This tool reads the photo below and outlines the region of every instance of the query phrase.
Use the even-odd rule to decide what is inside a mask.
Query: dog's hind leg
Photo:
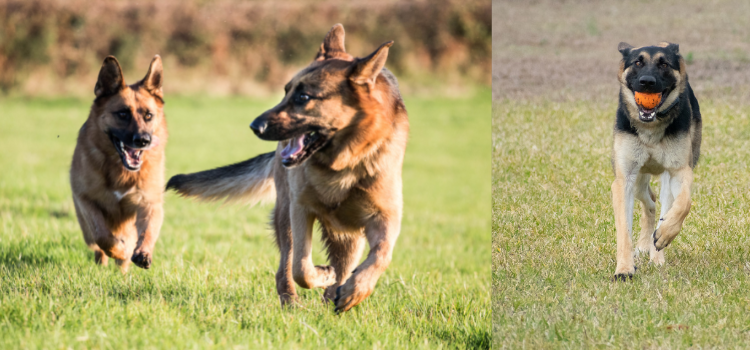
[[[326,288],[324,295],[324,301],[333,301],[336,295],[336,289],[345,282],[352,274],[356,266],[359,262],[362,256],[365,245],[365,236],[362,231],[356,232],[346,232],[344,233],[332,232],[324,227],[322,229],[322,238],[327,250],[329,261],[336,274],[336,282],[332,285]]]
[[[642,213],[640,220],[641,231],[635,250],[636,254],[649,253],[653,247],[653,241],[652,237],[655,223],[655,200],[656,198],[650,187],[650,180],[651,176],[648,174],[639,174],[636,181],[635,196],[641,203]]]
[[[674,201],[664,217],[662,222],[654,233],[654,242],[656,249],[660,251],[670,244],[673,239],[678,235],[684,221],[689,213],[691,205],[691,191],[693,176],[692,170],[688,165],[671,173],[671,177],[668,183],[672,194],[676,194]]]

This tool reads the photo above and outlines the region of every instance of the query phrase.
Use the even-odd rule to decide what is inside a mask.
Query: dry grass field
[[[750,238],[748,234],[750,142],[750,36],[749,2],[742,1],[672,1],[623,2],[605,1],[493,1],[492,232],[493,348],[631,348],[654,349],[693,348],[745,348],[750,342],[750,301],[747,290],[750,285]],[[704,119],[702,154],[695,175],[692,210],[680,235],[666,251],[666,265],[654,267],[645,259],[635,260],[639,269],[631,282],[617,283],[611,281],[615,266],[615,233],[610,188],[613,178],[610,162],[613,124],[619,86],[616,76],[620,55],[616,49],[621,40],[637,46],[652,44],[665,40],[679,43]]]

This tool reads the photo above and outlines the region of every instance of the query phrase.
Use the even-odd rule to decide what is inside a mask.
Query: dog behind
[[[132,85],[126,85],[120,66],[115,57],[109,56],[104,60],[95,88],[96,97],[87,120],[80,129],[70,172],[70,178],[76,212],[86,244],[95,251],[95,262],[106,266],[109,257],[114,258],[122,271],[126,272],[131,261],[140,267],[148,269],[152,263],[153,251],[163,220],[164,151],[168,136],[166,122],[163,111],[162,80],[163,71],[160,56],[155,56],[144,79]]]
[[[617,237],[617,261],[615,279],[631,278],[635,271],[633,251],[631,242],[634,198],[642,202],[641,231],[635,252],[649,253],[651,261],[660,265],[664,263],[664,250],[678,234],[690,210],[693,169],[698,161],[700,153],[702,122],[698,102],[689,84],[685,62],[680,54],[678,44],[664,43],[654,46],[635,48],[626,43],[620,43],[618,49],[622,55],[619,72],[620,90],[620,99],[614,130],[613,164],[615,179],[612,185],[613,202]],[[651,175],[659,175],[661,184],[660,194],[661,210],[659,222],[655,229],[655,196],[649,185]]]
[[[297,298],[294,281],[303,288],[325,288],[324,298],[334,302],[337,311],[345,311],[360,303],[372,293],[378,279],[389,264],[399,231],[402,212],[401,171],[408,133],[408,119],[395,77],[384,67],[392,42],[385,43],[367,57],[355,58],[345,51],[343,26],[336,24],[326,36],[314,61],[286,84],[284,97],[280,103],[255,119],[250,126],[260,139],[279,142],[276,151],[261,155],[244,162],[208,171],[172,177],[167,187],[183,195],[208,200],[225,198],[255,201],[276,198],[276,203],[271,219],[281,256],[279,269],[276,275],[276,286],[282,305],[292,302]],[[315,219],[321,223],[323,241],[328,253],[330,266],[315,266],[312,261],[312,230]],[[365,261],[357,267],[367,240],[371,249]]]

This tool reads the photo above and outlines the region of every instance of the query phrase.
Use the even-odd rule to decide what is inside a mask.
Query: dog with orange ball
[[[664,249],[677,237],[690,210],[693,169],[698,162],[700,151],[702,122],[698,102],[688,82],[685,62],[679,51],[679,45],[665,42],[654,46],[634,47],[624,42],[619,44],[618,49],[622,55],[618,77],[620,84],[620,99],[615,121],[612,165],[614,169],[615,179],[612,185],[612,193],[617,244],[615,280],[630,280],[636,270],[634,257],[638,254],[648,254],[651,262],[657,265],[663,265],[665,261]],[[636,198],[642,203],[641,231],[634,248],[632,240],[634,202]],[[661,211],[657,222],[655,212],[656,196],[650,186],[651,176],[660,176],[659,200],[661,204]]]

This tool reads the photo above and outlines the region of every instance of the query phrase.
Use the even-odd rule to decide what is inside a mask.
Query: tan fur
[[[279,142],[275,156],[260,162],[257,157],[250,160],[258,164],[246,170],[260,180],[266,173],[260,170],[271,166],[277,199],[272,219],[280,254],[280,266],[275,278],[281,305],[292,303],[298,296],[293,282],[304,288],[325,288],[324,298],[335,303],[337,311],[347,311],[364,300],[373,292],[376,282],[389,264],[400,229],[403,204],[401,174],[409,127],[408,118],[395,81],[384,67],[391,42],[383,44],[368,57],[357,59],[344,51],[344,29],[339,23],[327,34],[314,61],[305,69],[292,78],[285,88],[286,94],[280,103],[259,117],[278,130],[313,129],[323,130],[328,138],[326,144],[302,163],[291,168],[283,167],[281,153],[290,141]],[[168,188],[175,188],[179,193],[213,200],[211,184],[200,180],[206,172],[177,176],[169,181]],[[312,231],[315,220],[320,222],[330,265],[317,267],[312,260]],[[213,170],[216,183],[223,183],[225,177],[233,177],[228,171],[234,165]],[[245,191],[239,181],[223,187],[220,196],[231,196],[228,190]],[[302,105],[295,104],[294,99],[300,88],[313,97]],[[367,240],[371,249],[364,262],[357,267]]]
[[[292,80],[292,88],[301,83],[325,86],[335,82],[338,87],[343,83],[353,88],[337,92],[342,94],[307,107],[318,111],[307,111],[340,130],[332,140],[329,149],[319,151],[300,167],[284,170],[277,161],[276,184],[288,184],[289,191],[278,192],[277,207],[286,207],[280,201],[288,202],[293,244],[283,239],[279,240],[282,256],[293,256],[292,261],[282,260],[276,284],[284,287],[279,292],[283,304],[297,296],[293,286],[288,282],[289,276],[303,288],[326,288],[325,298],[335,297],[336,310],[345,311],[358,304],[371,294],[379,277],[388,265],[399,233],[402,208],[401,183],[401,166],[405,149],[408,124],[405,113],[397,115],[392,114],[393,106],[401,103],[393,92],[394,87],[379,72],[385,62],[384,57],[376,72],[365,72],[374,77],[371,81],[362,75],[349,78],[353,84],[346,84],[346,70],[325,70],[307,75],[299,75]],[[314,266],[311,255],[312,224],[315,219],[319,220],[324,231],[331,266]],[[352,269],[362,254],[364,237],[369,241],[371,249],[366,260],[352,273]],[[343,42],[343,38],[327,38],[326,41]],[[329,35],[344,34],[334,27]],[[381,59],[382,47],[373,57]],[[324,43],[322,52],[331,52]],[[285,110],[278,110],[278,115],[284,115]],[[277,227],[277,232],[282,232],[285,227]],[[343,59],[340,54],[332,59]]]
[[[95,90],[97,98],[91,108],[89,116],[80,130],[70,172],[70,179],[77,216],[86,242],[95,252],[95,262],[106,266],[109,257],[116,259],[123,272],[127,271],[134,253],[140,257],[139,266],[148,268],[163,219],[164,151],[168,136],[161,95],[161,61],[159,57],[155,57],[144,80],[129,86],[125,85],[119,65],[114,57],[109,56],[105,61]],[[124,108],[132,111],[132,117],[126,127],[131,129],[150,133],[158,138],[158,144],[143,152],[143,163],[139,171],[127,171],[107,133],[111,128],[124,127],[123,121],[117,119],[113,112]],[[148,122],[143,115],[146,110],[154,114]],[[119,73],[119,80],[111,75]]]

